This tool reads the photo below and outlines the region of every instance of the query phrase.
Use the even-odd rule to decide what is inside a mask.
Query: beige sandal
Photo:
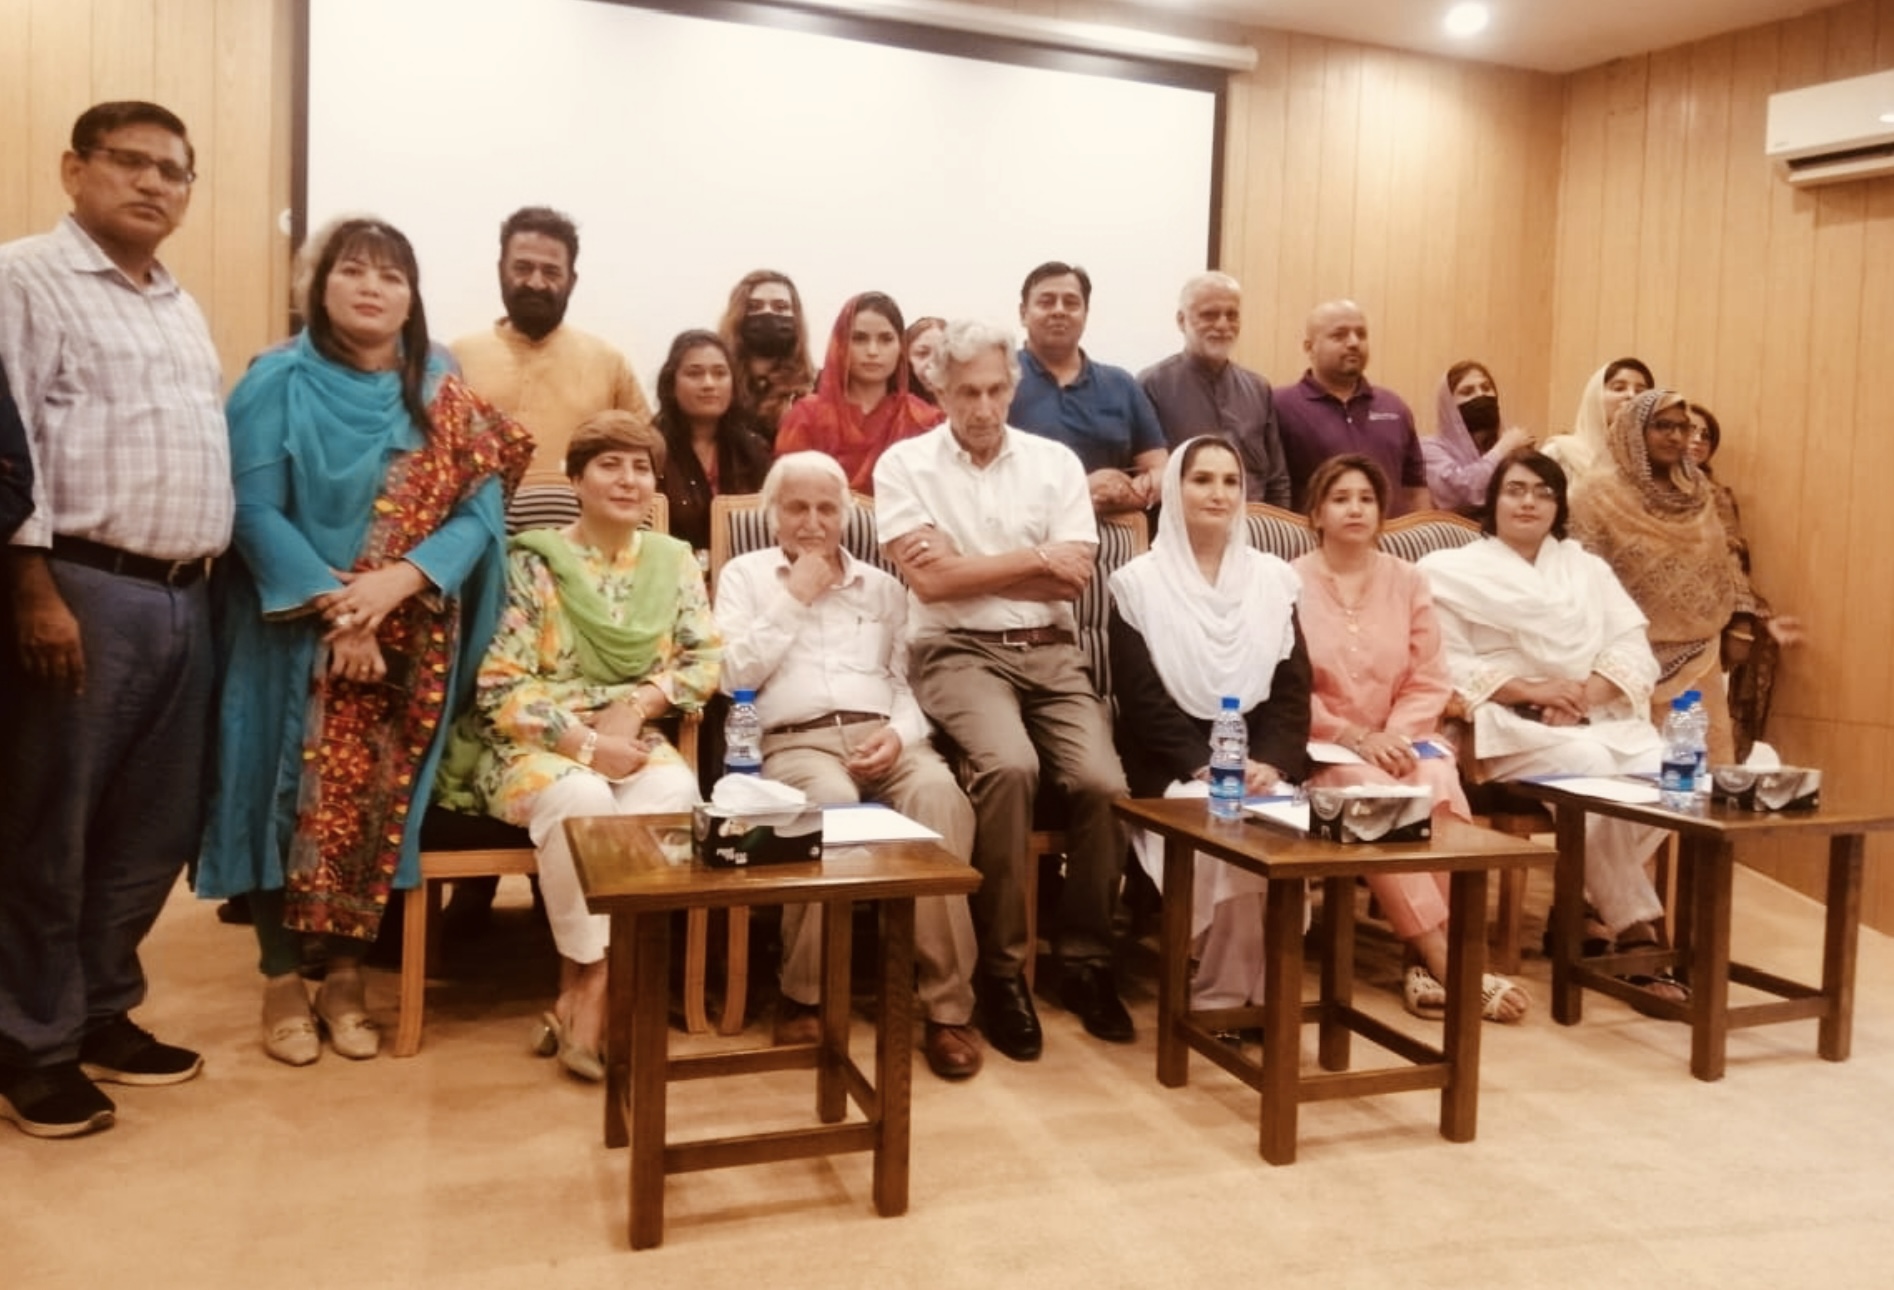
[[[1438,1021],[1444,1018],[1447,996],[1443,984],[1423,964],[1412,964],[1405,970],[1403,982],[1403,1004],[1409,1013],[1423,1019]]]
[[[1506,978],[1492,974],[1484,974],[1482,980],[1482,1003],[1481,1014],[1484,1019],[1507,1024],[1516,1024],[1523,1019],[1531,1007],[1531,996],[1524,988]],[[1523,1007],[1518,1015],[1510,1018],[1503,1015],[1500,1010],[1502,1002],[1509,992],[1517,992],[1523,1002]]]

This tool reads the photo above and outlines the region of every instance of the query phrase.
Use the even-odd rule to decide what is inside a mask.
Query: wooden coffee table
[[[686,814],[571,819],[564,823],[589,908],[611,917],[604,1135],[608,1147],[630,1146],[629,1232],[632,1249],[652,1248],[662,1241],[664,1179],[670,1174],[856,1151],[872,1151],[874,1209],[884,1217],[905,1213],[908,1197],[909,1109],[913,1011],[914,899],[967,894],[979,885],[979,874],[932,842],[875,843],[830,850],[817,862],[720,870],[698,863],[690,855],[690,819]],[[689,908],[729,908],[817,902],[824,906],[821,1036],[818,1042],[678,1057],[668,1055],[670,913]],[[815,1069],[817,1127],[673,1143],[666,1139],[666,1100],[669,1081],[797,1069]],[[858,900],[880,903],[879,1003],[875,1021],[875,1077],[872,1083],[848,1054],[851,905]],[[852,1099],[866,1122],[841,1123]]]
[[[1203,798],[1121,800],[1115,808],[1128,825],[1154,831],[1165,838],[1158,1025],[1157,1079],[1168,1088],[1185,1085],[1192,1048],[1261,1093],[1260,1154],[1273,1165],[1294,1163],[1300,1102],[1423,1089],[1441,1089],[1440,1134],[1452,1142],[1475,1138],[1488,870],[1549,863],[1554,853],[1538,843],[1455,821],[1435,827],[1432,841],[1396,844],[1340,844],[1316,840],[1256,821],[1221,822],[1210,819]],[[1437,1049],[1356,1009],[1352,1004],[1355,880],[1373,873],[1450,871],[1447,996],[1443,1043]],[[1266,998],[1262,1007],[1194,1012],[1187,1005],[1194,853],[1199,851],[1266,878]],[[1304,1004],[1302,988],[1306,885],[1310,878],[1325,883],[1319,999]],[[1348,1072],[1351,1040],[1355,1033],[1411,1063],[1387,1070]],[[1216,1031],[1261,1023],[1262,1061],[1253,1061],[1216,1039]],[[1303,1073],[1299,1030],[1311,1020],[1319,1025],[1318,1060],[1323,1074]]]
[[[1552,805],[1556,816],[1558,851],[1552,919],[1553,1016],[1567,1026],[1581,1021],[1584,988],[1619,997],[1649,1016],[1688,1023],[1692,1033],[1691,1071],[1699,1080],[1723,1078],[1729,1030],[1811,1018],[1819,1019],[1817,1052],[1828,1061],[1845,1061],[1850,1054],[1865,833],[1894,827],[1894,807],[1837,799],[1814,810],[1758,813],[1713,803],[1691,812],[1668,811],[1660,805],[1616,802],[1574,791],[1555,780],[1512,782],[1512,789]],[[1804,836],[1829,837],[1822,984],[1815,988],[1731,959],[1734,852],[1739,841]],[[1670,830],[1680,835],[1678,891],[1672,947],[1583,958],[1585,817],[1599,814]],[[1617,977],[1666,967],[1678,971],[1691,990],[1689,1001],[1664,1000]],[[1771,1001],[1731,1007],[1728,994],[1732,981],[1778,997]]]

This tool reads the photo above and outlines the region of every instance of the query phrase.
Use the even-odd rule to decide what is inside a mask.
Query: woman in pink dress
[[[1324,765],[1308,781],[1310,788],[1371,784],[1401,784],[1431,788],[1435,815],[1471,819],[1455,762],[1438,731],[1453,686],[1425,577],[1409,563],[1378,551],[1376,542],[1388,501],[1389,484],[1379,465],[1364,456],[1348,454],[1325,461],[1312,476],[1306,497],[1319,545],[1294,563],[1305,588],[1298,608],[1313,670],[1311,740],[1337,744],[1360,759],[1358,763]],[[1445,873],[1370,876],[1367,881],[1408,952],[1402,999],[1409,1012],[1431,1020],[1444,1014],[1447,906]],[[1524,1017],[1530,1002],[1523,988],[1490,973],[1483,980],[1483,1016],[1512,1023]]]

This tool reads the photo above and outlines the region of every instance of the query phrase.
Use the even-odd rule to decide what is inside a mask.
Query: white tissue
[[[711,801],[716,807],[746,814],[758,811],[798,809],[808,804],[806,793],[790,785],[751,774],[726,774],[713,785]]]
[[[720,813],[741,817],[753,824],[773,827],[793,821],[809,806],[809,800],[804,792],[790,785],[749,774],[728,774],[718,780],[712,789],[711,806]]]

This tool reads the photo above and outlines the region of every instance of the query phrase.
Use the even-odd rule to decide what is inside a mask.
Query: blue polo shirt
[[[1137,455],[1167,446],[1154,408],[1130,371],[1092,361],[1081,352],[1082,366],[1077,380],[1062,388],[1030,351],[1020,349],[1021,378],[1007,417],[1008,424],[1063,444],[1078,456],[1087,474],[1103,469],[1130,470]]]
[[[1345,404],[1317,383],[1308,371],[1296,384],[1275,388],[1274,399],[1292,490],[1292,508],[1305,511],[1307,485],[1316,468],[1330,457],[1355,452],[1375,460],[1386,474],[1392,491],[1387,519],[1405,512],[1402,487],[1427,487],[1425,463],[1411,410],[1398,394],[1370,385],[1364,377]]]

